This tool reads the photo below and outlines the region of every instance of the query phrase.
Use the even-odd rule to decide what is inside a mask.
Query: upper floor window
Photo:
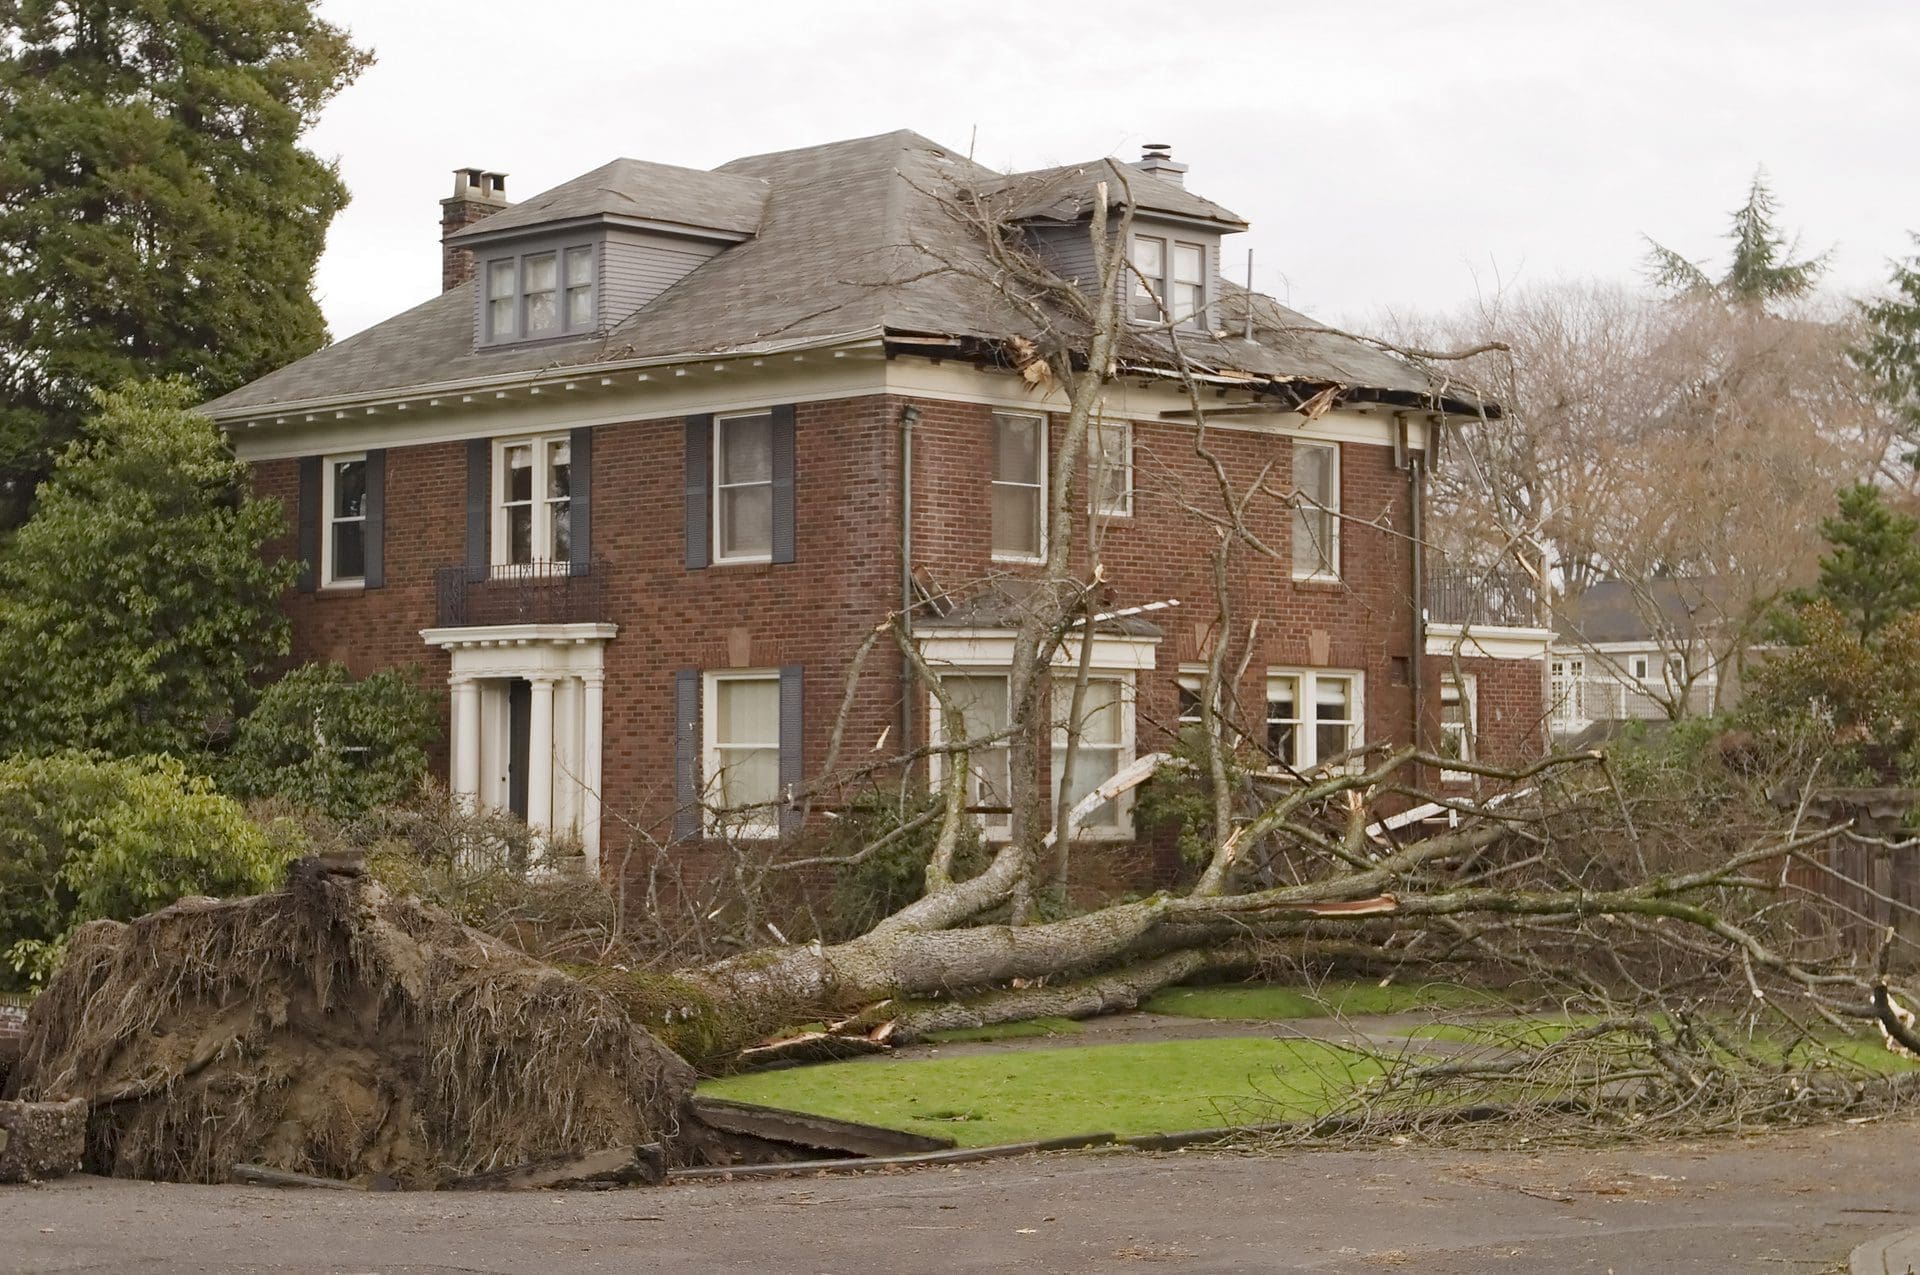
[[[1047,428],[1043,417],[1003,413],[993,414],[992,557],[1003,560],[1039,561],[1045,554]]]
[[[1101,420],[1095,422],[1088,435],[1088,458],[1090,477],[1091,509],[1095,514],[1110,517],[1129,517],[1132,512],[1133,483],[1131,422]]]
[[[495,466],[494,565],[568,564],[571,559],[571,449],[568,435],[561,435],[500,442]]]
[[[556,250],[523,253],[489,260],[483,273],[486,287],[483,342],[496,343],[580,334],[594,329],[597,317],[593,246],[580,245]]]
[[[716,560],[722,562],[771,561],[773,533],[773,416],[765,412],[715,419],[714,454],[715,495],[714,506]]]
[[[367,469],[365,455],[327,457],[322,467],[324,524],[322,539],[321,582],[323,586],[360,584],[364,582],[366,565]]]
[[[1293,448],[1294,509],[1292,555],[1292,573],[1295,579],[1339,579],[1340,481],[1338,444],[1295,442]]]
[[[1207,253],[1205,245],[1146,235],[1134,235],[1132,247],[1131,315],[1137,322],[1163,323],[1170,314],[1182,328],[1205,327]]]

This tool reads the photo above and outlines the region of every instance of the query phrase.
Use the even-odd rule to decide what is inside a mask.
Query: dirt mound
[[[335,873],[309,860],[295,867],[283,892],[240,900],[186,900],[128,924],[98,921],[79,930],[59,971],[32,1008],[11,1096],[41,1100],[88,1098],[87,1167],[112,1175],[184,1181],[223,1181],[237,1161],[303,1174],[428,1188],[468,1174],[559,1156],[651,1141],[680,1147],[694,1075],[684,1062],[625,1016],[612,999],[500,942],[357,874]]]

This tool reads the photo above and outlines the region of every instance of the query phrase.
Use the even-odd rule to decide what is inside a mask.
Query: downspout
[[[912,571],[912,524],[913,426],[920,417],[920,410],[910,403],[902,406],[899,419],[901,463],[900,580],[900,608],[902,629],[909,643],[913,641],[914,585]],[[915,747],[914,676],[903,655],[900,721],[900,750],[903,755],[911,753]]]
[[[1413,708],[1412,715],[1413,743],[1417,748],[1425,745],[1423,726],[1424,700],[1424,663],[1426,620],[1424,589],[1424,460],[1427,448],[1417,453],[1410,445],[1410,427],[1405,415],[1400,415],[1398,421],[1401,447],[1406,463],[1409,499],[1411,544],[1410,548],[1411,628],[1412,649],[1409,679]],[[1428,444],[1432,443],[1431,432],[1435,428],[1430,419]]]

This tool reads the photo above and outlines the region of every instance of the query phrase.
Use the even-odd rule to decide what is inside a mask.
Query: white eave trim
[[[1483,658],[1513,660],[1543,660],[1556,637],[1551,629],[1529,627],[1430,623],[1426,627],[1426,654],[1431,657],[1450,657],[1457,651],[1462,658]]]

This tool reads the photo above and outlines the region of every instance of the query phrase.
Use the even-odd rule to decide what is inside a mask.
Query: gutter
[[[360,393],[219,409],[203,406],[203,412],[218,424],[371,409],[421,400],[531,390],[590,378],[705,362],[717,362],[837,349],[877,348],[886,330],[876,327],[818,337],[717,350],[564,365],[550,365],[532,369]]]

